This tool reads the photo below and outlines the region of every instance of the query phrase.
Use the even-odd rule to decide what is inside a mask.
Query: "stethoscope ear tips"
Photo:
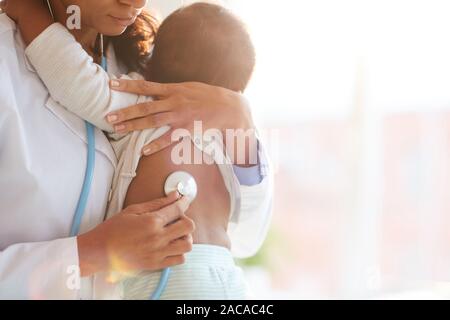
[[[178,171],[171,174],[167,179],[164,186],[164,191],[166,195],[170,194],[172,192],[176,191],[182,196],[186,197],[190,202],[194,201],[197,195],[197,184],[193,176],[186,172],[182,171]]]

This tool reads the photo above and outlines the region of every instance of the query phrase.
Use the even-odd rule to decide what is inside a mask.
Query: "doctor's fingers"
[[[184,255],[179,255],[177,256],[170,256],[166,258],[162,261],[160,266],[159,269],[164,269],[166,268],[175,266],[180,265],[185,263],[185,259]]]
[[[138,204],[132,205],[128,207],[124,210],[124,213],[129,214],[133,214],[138,215],[151,213],[159,210],[174,203],[182,197],[177,191],[170,193],[167,197],[163,198],[156,199],[149,202]]]
[[[162,127],[168,125],[172,126],[176,124],[182,122],[178,115],[174,112],[165,112],[157,114],[153,115],[150,115],[146,117],[136,119],[123,122],[114,126],[114,131],[117,133],[126,133],[134,131],[138,131],[153,128],[157,128]]]
[[[165,251],[166,258],[165,256],[160,267],[161,269],[185,263],[185,255],[191,251],[193,247],[193,241],[192,236],[186,236],[170,243]]]
[[[157,97],[166,97],[172,94],[176,90],[177,86],[173,84],[165,84],[141,80],[114,79],[110,81],[110,86],[113,90],[141,95]]]
[[[184,243],[192,243],[192,234],[195,230],[195,224],[193,220],[186,216],[184,216],[174,223],[166,227],[165,235],[164,236],[169,243],[175,243],[179,242]]]
[[[192,238],[184,237],[186,238],[179,239],[170,243],[167,247],[165,251],[165,256],[167,257],[172,256],[183,255],[187,253],[192,251],[193,247]]]
[[[189,207],[190,203],[188,197],[182,197],[181,199],[157,211],[146,214],[146,216],[151,222],[156,223],[156,227],[162,227],[166,226],[170,224],[176,223],[176,221],[185,216],[185,213]]]
[[[189,134],[192,134],[194,127],[189,125],[185,126],[179,125],[179,127],[175,126],[171,126],[172,128],[166,133],[149,144],[144,147],[142,151],[143,155],[148,156],[159,152],[171,146],[171,145],[180,143],[185,137],[189,138]],[[188,130],[179,130],[184,127],[189,128]],[[175,137],[175,132],[177,133]]]
[[[168,100],[162,100],[150,101],[134,105],[112,112],[107,115],[106,119],[109,123],[113,125],[126,121],[145,117],[150,115],[154,115],[172,110],[172,104],[169,98]]]

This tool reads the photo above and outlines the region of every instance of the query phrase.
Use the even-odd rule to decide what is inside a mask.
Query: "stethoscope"
[[[164,190],[166,196],[175,191],[176,191],[181,195],[187,198],[189,202],[193,202],[197,195],[197,185],[195,180],[191,174],[182,171],[178,171],[173,173],[167,178],[165,183]],[[167,286],[171,270],[170,268],[166,268],[162,270],[160,280],[154,292],[150,295],[150,300],[159,300],[162,294]]]
[[[71,228],[70,236],[74,237],[78,235],[92,185],[95,163],[95,127],[90,123],[85,121],[87,136],[88,151],[87,154],[87,163],[82,190],[77,205]],[[186,172],[180,171],[171,174],[165,181],[164,189],[166,196],[175,191],[189,200],[189,202],[193,202],[197,195],[197,185],[193,176]],[[156,288],[149,298],[151,300],[159,300],[167,286],[171,270],[169,267],[162,270],[159,282]],[[106,57],[104,51],[103,35],[100,35],[101,66],[106,71],[108,70]]]

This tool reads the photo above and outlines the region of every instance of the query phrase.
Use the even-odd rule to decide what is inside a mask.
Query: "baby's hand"
[[[19,24],[23,21],[30,20],[52,17],[49,11],[45,1],[41,0],[4,0],[1,6],[2,10],[14,21]]]
[[[21,14],[21,9],[22,11],[23,7],[22,5],[21,7],[22,1],[14,0],[3,0],[0,4],[0,9],[5,13],[13,20],[17,23]]]
[[[1,6],[3,11],[13,20],[18,24],[20,20],[27,19],[33,20],[36,14],[42,14],[42,12],[47,12],[48,10],[45,4],[42,0],[4,0]]]
[[[49,26],[53,23],[53,19],[47,6],[46,1],[42,0],[4,0],[2,4],[2,9],[11,19],[15,21],[21,31],[24,41],[28,44]]]

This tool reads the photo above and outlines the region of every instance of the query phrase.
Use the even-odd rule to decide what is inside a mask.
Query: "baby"
[[[26,19],[18,22],[25,40],[30,43],[26,51],[27,56],[51,94],[50,102],[58,107],[62,106],[107,132],[118,159],[107,215],[114,215],[126,206],[151,200],[164,196],[164,181],[174,171],[187,171],[197,180],[198,194],[187,213],[196,223],[193,251],[186,256],[186,264],[172,268],[168,284],[161,299],[244,299],[247,293],[242,271],[235,264],[230,251],[230,240],[227,232],[230,222],[238,223],[240,218],[240,188],[228,156],[215,151],[224,149],[221,141],[213,140],[218,148],[207,148],[216,152],[208,152],[202,143],[195,145],[210,165],[175,164],[172,158],[174,146],[149,157],[141,158],[141,149],[170,130],[168,126],[125,134],[116,134],[105,118],[111,111],[152,100],[148,97],[112,91],[109,86],[110,81],[116,79],[95,63],[64,26],[57,23],[50,23],[35,36],[36,30],[27,35]],[[168,17],[161,25],[156,36],[152,54],[144,67],[144,79],[161,83],[202,82],[240,92],[244,91],[251,76],[255,62],[255,52],[250,38],[242,23],[226,9],[215,5],[199,3],[178,10]],[[132,276],[128,275],[121,283],[121,299],[148,299],[157,286],[160,278],[161,272],[143,272]],[[141,75],[133,73],[118,77],[130,79],[142,79]],[[185,139],[182,143],[195,149],[193,141]],[[114,50],[108,50],[108,57],[114,54]],[[64,73],[59,72],[64,65]]]

